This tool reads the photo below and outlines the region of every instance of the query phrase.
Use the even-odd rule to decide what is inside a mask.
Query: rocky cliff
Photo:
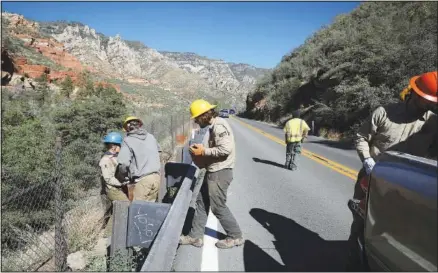
[[[238,106],[244,105],[246,94],[252,90],[258,78],[270,71],[266,69],[260,69],[249,65],[228,63],[221,60],[214,60],[192,53],[160,52],[137,41],[125,41],[118,35],[114,37],[109,37],[81,23],[60,21],[56,22],[32,22],[19,15],[7,13],[2,13],[2,17],[8,20],[11,27],[26,25],[28,31],[17,36],[29,47],[33,47],[36,51],[50,59],[58,65],[75,70],[84,68],[96,73],[100,79],[114,79],[122,86],[122,93],[124,83],[128,85],[145,86],[153,86],[174,96],[183,95],[186,101],[201,96],[215,99]]]
[[[271,70],[258,68],[245,64],[236,64],[227,62],[220,60],[211,59],[192,53],[185,53],[161,51],[159,52],[173,61],[182,69],[190,73],[200,75],[212,88],[221,92],[225,96],[230,96],[237,102],[244,101],[246,96],[253,88],[258,79]]]

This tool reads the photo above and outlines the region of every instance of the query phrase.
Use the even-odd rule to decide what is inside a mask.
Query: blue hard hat
[[[112,143],[121,145],[122,143],[123,138],[121,134],[118,132],[111,132],[105,136],[103,140],[104,143]]]

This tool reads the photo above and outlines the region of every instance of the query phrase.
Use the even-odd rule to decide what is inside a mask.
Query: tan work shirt
[[[419,119],[413,119],[407,111],[405,103],[397,103],[377,108],[362,126],[359,130],[355,138],[356,149],[362,162],[365,158],[372,157],[375,159],[381,152],[388,150],[402,152],[423,157],[427,157],[430,152],[429,149],[437,135],[437,115],[429,111],[425,113],[423,117]]]
[[[204,152],[207,167],[206,168],[208,172],[215,172],[223,169],[230,168],[234,168],[235,160],[235,142],[233,133],[231,128],[227,121],[219,117],[215,117],[210,127],[209,143]]]
[[[104,181],[106,186],[110,189],[117,187],[120,187],[121,185],[120,181],[115,177],[115,174],[117,166],[117,157],[118,156],[105,154],[101,159],[99,163],[99,165],[101,168],[101,174],[102,178]]]

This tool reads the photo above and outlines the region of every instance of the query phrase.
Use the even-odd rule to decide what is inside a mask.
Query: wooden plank
[[[113,201],[113,220],[111,241],[110,254],[111,260],[114,260],[116,254],[121,257],[127,257],[125,258],[131,257],[131,251],[127,249],[127,244],[126,246],[127,238],[128,211],[130,203],[129,201]]]

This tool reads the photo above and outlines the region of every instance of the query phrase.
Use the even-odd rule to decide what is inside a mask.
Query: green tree
[[[80,98],[86,98],[92,96],[96,94],[95,91],[93,80],[93,79],[90,72],[87,70],[83,71],[82,71],[79,76],[79,84],[78,84],[80,88],[78,94]]]
[[[2,171],[1,175],[2,183],[1,191],[2,201],[7,203],[2,206],[2,220],[6,221],[9,225],[2,225],[2,248],[11,250],[20,246],[25,246],[27,242],[15,234],[10,225],[23,230],[27,226],[42,232],[48,230],[53,224],[54,217],[53,202],[54,182],[55,139],[58,135],[62,136],[62,153],[61,176],[63,180],[62,196],[65,203],[64,209],[69,210],[74,202],[82,199],[89,189],[96,189],[100,187],[98,162],[102,154],[102,138],[108,131],[120,129],[120,124],[126,114],[126,108],[122,101],[122,96],[112,88],[104,88],[101,96],[93,96],[73,101],[65,97],[55,105],[36,111],[34,106],[36,98],[28,92],[21,94],[12,93],[2,89]],[[42,77],[39,81],[43,86],[45,81]],[[52,95],[48,93],[47,99]]]
[[[64,97],[69,98],[73,92],[74,88],[73,82],[70,76],[68,74],[67,76],[63,81],[61,84],[61,93]]]
[[[38,83],[36,88],[37,96],[36,94],[36,99],[40,106],[42,106],[48,99],[49,90],[48,79],[48,75],[45,73],[44,73],[39,77],[34,80]]]

